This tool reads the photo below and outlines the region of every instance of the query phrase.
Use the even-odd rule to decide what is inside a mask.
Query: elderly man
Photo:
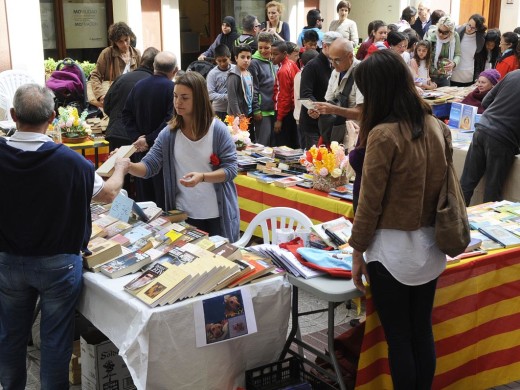
[[[354,58],[352,43],[343,37],[334,41],[330,46],[328,53],[334,69],[329,80],[327,92],[324,98],[334,103],[316,103],[315,108],[319,112],[320,116],[319,122],[321,135],[325,143],[332,141],[343,142],[346,129],[345,120],[357,120],[361,112],[363,101],[363,97],[354,82],[353,71],[360,61]]]
[[[303,69],[301,74],[300,95],[300,99],[307,99],[316,102],[325,101],[325,94],[327,89],[327,85],[332,71],[328,57],[330,45],[337,39],[342,38],[341,34],[337,32],[326,32],[323,37],[323,48],[319,55],[308,63]],[[300,130],[303,148],[308,149],[318,143],[319,137],[318,122],[319,112],[313,109],[309,110],[303,105],[300,112]]]
[[[13,99],[12,118],[16,122],[17,132],[8,140],[0,138],[0,179],[6,190],[0,193],[0,385],[5,389],[24,389],[27,381],[26,360],[26,350],[32,323],[32,318],[38,296],[41,300],[41,359],[40,376],[42,389],[69,389],[68,372],[72,349],[75,310],[82,287],[82,265],[81,250],[86,249],[91,233],[90,199],[108,202],[113,200],[121,188],[129,163],[128,159],[118,160],[112,177],[105,182],[94,172],[94,166],[79,154],[64,145],[53,143],[45,133],[55,117],[53,94],[49,89],[35,84],[27,84],[18,88]]]
[[[431,24],[430,15],[430,10],[427,1],[423,1],[418,3],[417,7],[417,11],[418,17],[412,25],[412,27],[417,33],[422,40],[428,30]]]
[[[154,60],[154,75],[137,82],[127,98],[122,114],[122,119],[129,137],[134,140],[134,145],[138,152],[132,156],[132,162],[139,162],[153,144],[158,135],[172,117],[173,113],[173,94],[174,86],[173,79],[178,69],[176,56],[172,52],[164,51],[157,54]],[[148,179],[136,179],[136,201],[154,201],[159,207],[164,208],[164,187],[162,173]]]

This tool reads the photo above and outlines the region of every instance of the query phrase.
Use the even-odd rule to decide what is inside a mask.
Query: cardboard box
[[[132,390],[136,389],[128,369],[121,356],[118,355],[118,350],[112,342],[103,334],[100,331],[96,330],[82,335],[81,338],[81,376],[82,390]]]
[[[75,340],[73,346],[73,352],[69,366],[69,383],[72,385],[77,385],[81,383],[81,359],[80,361],[81,353],[81,349],[80,340]]]

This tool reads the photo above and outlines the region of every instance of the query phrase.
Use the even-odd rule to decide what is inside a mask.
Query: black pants
[[[220,217],[215,218],[207,219],[197,219],[189,218],[185,221],[189,224],[205,232],[209,233],[209,236],[222,235],[222,232],[220,226]]]
[[[274,140],[273,142],[274,146],[288,146],[292,148],[298,148],[300,147],[297,127],[292,110],[283,118],[282,123],[281,132],[274,135]]]
[[[517,149],[512,146],[501,142],[476,128],[472,141],[466,156],[463,172],[461,178],[461,185],[467,206],[469,206],[474,190],[485,173],[486,177],[483,202],[499,201],[503,199],[502,194],[502,189],[511,167],[514,161]]]
[[[436,358],[431,316],[437,280],[437,278],[425,284],[417,286],[411,286],[405,285],[396,280],[379,261],[368,262],[370,286],[375,306],[383,328],[388,346],[388,353],[390,368],[393,384],[395,390],[424,390],[431,389],[436,367]]]

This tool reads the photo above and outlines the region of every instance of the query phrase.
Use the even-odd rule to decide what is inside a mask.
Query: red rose
[[[214,153],[210,156],[210,164],[216,167],[218,167],[220,164],[220,160],[218,156]]]

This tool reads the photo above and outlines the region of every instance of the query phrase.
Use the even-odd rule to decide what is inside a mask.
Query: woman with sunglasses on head
[[[455,30],[455,24],[449,16],[444,16],[437,22],[437,28],[429,33],[426,39],[432,43],[433,58],[430,71],[431,80],[436,83],[438,87],[449,86],[452,73],[459,63],[461,55],[460,40],[459,34]]]
[[[453,73],[450,82],[452,86],[456,86],[463,87],[472,85],[484,69],[481,67],[481,63],[477,60],[479,53],[485,48],[485,33],[487,29],[485,25],[485,20],[483,16],[478,14],[474,14],[469,19],[467,23],[457,29],[460,38],[461,50],[461,57],[460,62]]]

